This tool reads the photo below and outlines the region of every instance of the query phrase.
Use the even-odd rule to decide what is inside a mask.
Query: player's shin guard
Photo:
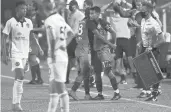
[[[23,89],[23,80],[18,80],[18,79],[14,81],[13,90],[13,102],[12,100],[13,104],[15,104],[19,103],[19,105],[22,97]]]
[[[56,112],[57,107],[59,100],[59,94],[57,93],[53,94],[50,94],[50,99],[49,103],[48,110],[47,112]]]
[[[83,77],[84,76],[81,75],[77,76],[77,77],[72,88],[73,91],[75,91],[80,87],[82,80],[83,82]]]
[[[69,97],[66,91],[65,93],[61,94],[60,97],[60,104],[61,112],[69,112]]]
[[[118,90],[118,86],[117,81],[112,71],[111,69],[108,75],[109,78],[112,86],[115,91]]]

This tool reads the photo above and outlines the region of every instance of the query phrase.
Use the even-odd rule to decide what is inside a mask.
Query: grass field
[[[84,90],[81,86],[77,93],[77,94],[81,100],[79,101],[74,101],[70,98],[70,112],[171,112],[171,79],[169,79],[163,80],[161,85],[162,95],[160,96],[159,97],[157,102],[146,102],[144,98],[142,99],[136,97],[140,94],[140,90],[132,88],[136,85],[133,82],[132,78],[128,75],[128,85],[119,85],[122,97],[120,100],[116,101],[110,101],[110,99],[113,95],[113,91],[109,81],[107,77],[103,75],[103,93],[105,96],[105,100],[103,101],[85,101],[84,98]],[[42,85],[30,85],[26,83],[31,79],[30,73],[25,74],[24,91],[22,102],[22,106],[24,110],[24,112],[46,112],[47,110],[48,102],[49,98],[48,93],[48,72],[45,66],[44,67],[41,71],[42,71],[42,76],[45,83]],[[12,92],[13,80],[13,74],[11,71],[11,66],[6,66],[2,64],[1,67],[1,112],[12,112],[11,109]],[[97,94],[96,88],[91,88],[91,94],[94,98]],[[72,71],[70,77],[73,81],[76,76],[76,71]],[[67,85],[68,89],[70,89],[72,85],[72,83]],[[119,77],[116,78],[119,80]]]

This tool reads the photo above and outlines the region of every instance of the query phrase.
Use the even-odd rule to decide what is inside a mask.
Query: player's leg
[[[102,71],[102,64],[98,56],[96,51],[92,50],[91,52],[92,60],[92,62],[91,60],[94,70],[95,74],[95,78],[96,88],[98,92],[98,95],[93,99],[96,100],[103,100],[104,98],[103,94],[102,93],[102,88],[103,90],[102,83],[101,73]]]
[[[110,100],[117,100],[121,98],[121,96],[118,88],[118,84],[115,76],[112,70],[112,65],[114,64],[112,64],[114,61],[111,53],[110,52],[109,48],[104,48],[99,56],[99,57],[101,60],[103,64],[104,68],[104,74],[106,74],[109,78],[112,86],[114,90],[114,95],[112,99]]]
[[[41,75],[40,65],[40,61],[38,57],[36,57],[36,60],[38,64],[36,66],[37,79],[37,81],[35,81],[39,84],[43,84],[43,81]]]
[[[77,76],[71,89],[69,92],[69,97],[70,95],[73,99],[78,101],[80,99],[76,96],[76,92],[77,90],[80,86],[84,78],[82,73],[81,75],[81,68],[80,57],[77,57],[78,69],[78,76]]]
[[[37,82],[36,83],[36,78],[37,72],[36,74],[37,69],[36,65],[38,64],[36,60],[36,55],[32,54],[30,54],[29,57],[29,62],[31,70],[32,80],[28,83],[31,84],[36,84]]]
[[[48,112],[56,112],[57,106],[60,98],[61,103],[60,108],[62,112],[69,112],[69,98],[66,88],[65,84],[66,78],[67,66],[68,62],[67,61],[65,62],[57,61],[56,63],[52,64],[51,69],[51,73],[52,77],[50,78],[53,80],[50,80],[50,99],[49,103]]]
[[[121,78],[121,81],[120,82],[124,84],[125,82],[126,84],[126,73],[125,69],[123,69],[122,65],[123,61],[122,63],[123,58],[122,60],[123,56],[123,46],[122,48],[123,39],[121,38],[122,39],[118,38],[117,40],[117,44],[116,42],[117,46],[115,51],[116,55],[115,57],[116,61],[116,72],[120,74]]]
[[[82,58],[80,60],[81,74],[83,74],[84,79],[84,83],[85,95],[85,99],[87,100],[91,100],[92,98],[90,95],[90,89],[89,85],[90,71],[89,73],[90,69],[89,66],[90,68],[89,59],[88,61],[89,57],[88,59],[88,53],[85,53],[83,57],[82,55]]]
[[[21,105],[20,105],[23,92],[23,87],[24,71],[24,67],[26,63],[27,60],[25,59],[18,59],[12,58],[12,72],[14,69],[15,75],[15,79],[13,87],[13,100],[12,98],[13,108],[12,106],[13,111],[22,111]]]

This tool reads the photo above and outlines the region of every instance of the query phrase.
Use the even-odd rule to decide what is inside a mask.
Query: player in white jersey
[[[72,39],[71,37],[73,37],[73,31],[65,21],[63,17],[58,13],[61,9],[65,7],[65,1],[63,0],[54,0],[56,1],[48,0],[44,0],[43,2],[43,6],[45,14],[46,14],[47,18],[45,21],[45,25],[47,37],[48,45],[48,63],[50,70],[50,99],[49,103],[48,112],[56,112],[58,102],[59,102],[60,99],[60,108],[62,112],[69,112],[69,98],[68,93],[65,86],[66,76],[68,61],[67,46]]]
[[[13,105],[12,109],[15,111],[22,111],[22,109],[20,105],[21,97],[22,99],[23,88],[24,70],[28,56],[29,50],[29,40],[30,32],[33,28],[33,25],[30,19],[26,18],[25,19],[26,11],[27,7],[25,2],[23,1],[20,1],[16,2],[16,15],[17,16],[13,17],[7,21],[5,27],[3,31],[3,37],[2,35],[3,43],[3,62],[6,64],[8,64],[8,57],[6,54],[6,40],[9,36],[10,32],[12,34],[12,38],[11,41],[12,45],[11,52],[12,70],[13,71],[15,72],[15,79],[13,87],[13,96],[12,101]]]

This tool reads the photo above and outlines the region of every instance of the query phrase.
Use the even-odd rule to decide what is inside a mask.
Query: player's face
[[[25,5],[19,5],[17,8],[17,13],[18,13],[20,17],[22,17],[26,16],[27,8],[27,6]]]
[[[83,7],[83,8],[85,11],[88,7],[89,9],[89,7],[86,2],[84,2]]]
[[[94,20],[98,19],[100,14],[92,10],[90,10],[90,19]]]
[[[142,5],[141,1],[137,1],[136,4],[137,9],[140,10],[141,10],[142,6]]]

